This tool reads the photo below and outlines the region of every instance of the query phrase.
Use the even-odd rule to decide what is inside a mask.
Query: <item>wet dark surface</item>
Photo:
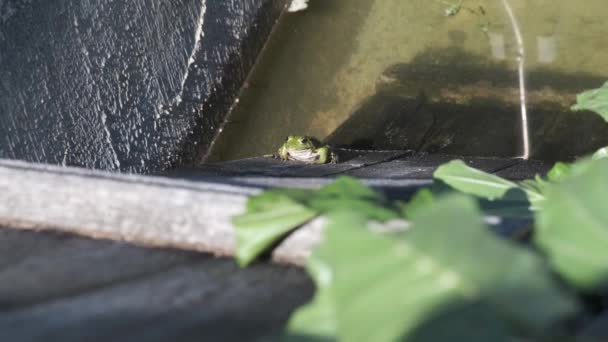
[[[518,180],[534,178],[535,175],[543,175],[552,167],[552,163],[535,160],[525,160],[514,158],[473,157],[456,155],[416,153],[412,151],[384,151],[386,152],[344,150],[336,149],[340,161],[336,164],[308,165],[300,162],[284,161],[269,157],[258,157],[218,163],[211,163],[195,168],[184,168],[173,170],[159,174],[167,177],[194,180],[202,180],[235,185],[266,188],[279,187],[293,187],[316,188],[328,183],[334,178],[340,176],[352,176],[387,194],[390,198],[406,200],[422,186],[430,186],[433,182],[433,172],[441,165],[455,159],[461,159],[471,166],[486,172],[496,174],[507,179]]]
[[[211,176],[231,177],[238,176],[291,177],[328,177],[346,174],[362,178],[393,179],[412,179],[431,180],[433,172],[441,165],[455,159],[461,159],[471,166],[490,173],[500,173],[504,178],[515,179],[531,178],[536,174],[545,174],[553,164],[541,161],[512,158],[471,157],[458,155],[416,153],[412,151],[362,151],[336,149],[341,161],[336,164],[308,165],[304,163],[292,161],[282,161],[276,158],[266,157],[250,158],[226,162],[207,164],[199,168],[175,170],[165,173],[169,175],[189,174],[202,177]]]
[[[202,341],[235,341],[250,340],[281,331],[291,312],[311,298],[313,290],[312,282],[303,270],[284,266],[257,264],[242,270],[230,259],[174,250],[135,247],[124,243],[94,240],[71,235],[22,231],[0,227],[0,337],[1,341]]]
[[[187,165],[201,159],[270,31],[284,4],[283,0],[251,0],[205,1],[201,0],[67,1],[0,0],[0,138],[0,158],[20,159],[29,161],[144,173],[159,171],[176,164]]]

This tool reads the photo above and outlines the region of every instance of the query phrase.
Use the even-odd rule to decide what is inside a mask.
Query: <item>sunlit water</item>
[[[451,5],[444,1],[386,0],[311,0],[308,11],[284,15],[245,87],[238,106],[233,111],[212,151],[210,161],[227,160],[272,153],[288,134],[308,134],[327,140],[331,145],[367,149],[408,149],[470,155],[513,157],[520,154],[519,90],[517,80],[517,50],[510,21],[500,0],[471,1],[463,0],[461,10],[453,16],[444,15]],[[566,1],[548,0],[510,0],[524,37],[533,157],[547,159],[568,159],[608,143],[608,130],[605,123],[589,113],[573,114],[569,110],[577,92],[599,86],[608,78],[607,7],[605,0]]]

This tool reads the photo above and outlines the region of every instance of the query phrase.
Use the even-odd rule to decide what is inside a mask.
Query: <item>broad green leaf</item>
[[[535,241],[547,254],[555,270],[564,278],[577,287],[587,290],[591,290],[608,279],[608,214],[606,198],[608,191],[608,159],[600,159],[593,161],[586,160],[573,166],[573,174],[561,182],[550,186],[546,192],[546,198],[543,209],[539,214],[538,227],[534,235]]]
[[[554,182],[560,181],[562,180],[570,174],[571,170],[571,166],[572,165],[561,162],[557,162],[551,169],[547,174],[547,177],[549,181]]]
[[[316,216],[317,212],[306,207],[290,198],[284,194],[273,192],[265,192],[260,195],[250,198],[247,205],[247,212],[232,219],[236,229],[236,238],[237,242],[236,259],[240,266],[244,266],[248,265],[275,243],[291,231]]]
[[[338,177],[336,181],[319,190],[289,189],[272,189],[249,199],[246,213],[233,219],[236,229],[237,247],[236,258],[238,263],[243,266],[247,265],[291,231],[317,215],[332,211],[341,210],[355,211],[363,214],[369,219],[384,221],[398,217],[397,211],[393,209],[383,195],[366,186],[354,178],[348,177]]]
[[[434,202],[434,196],[431,190],[425,188],[418,191],[403,208],[403,213],[406,218],[412,218],[421,210],[423,210],[432,206]]]
[[[608,121],[608,81],[602,87],[595,89],[586,91],[581,93],[577,95],[577,104],[570,108],[575,111],[588,110],[592,111],[600,115],[604,120]]]
[[[434,174],[434,178],[439,179],[459,191],[491,200],[503,197],[508,190],[519,187],[516,183],[510,181],[468,166],[462,160],[453,160],[439,167]]]
[[[481,201],[480,203],[484,215],[495,216],[503,218],[522,219],[534,220],[534,214],[532,210],[531,212],[530,204],[527,200],[513,201],[509,201],[502,200],[498,201]]]
[[[326,340],[330,341],[336,338],[337,331],[334,299],[331,292],[332,276],[332,272],[330,267],[324,260],[321,254],[328,253],[323,251],[321,246],[314,251],[307,263],[307,271],[314,279],[316,286],[315,296],[311,302],[300,308],[291,316],[288,325],[286,337],[283,341],[308,340]]]
[[[411,338],[417,341],[437,341],[448,336],[454,341],[507,341],[510,337],[508,326],[524,327],[530,331],[541,331],[556,321],[577,309],[575,302],[554,284],[541,259],[528,250],[511,244],[495,236],[482,224],[480,214],[472,199],[459,195],[452,195],[437,200],[433,206],[417,212],[413,220],[414,228],[402,235],[370,233],[362,222],[365,216],[350,212],[332,213],[321,248],[326,252],[322,256],[334,272],[329,292],[333,296],[339,340],[348,341],[392,341]],[[465,329],[471,324],[471,320],[483,322],[484,329]]]
[[[248,213],[269,211],[274,209],[278,203],[280,206],[284,198],[292,199],[290,200],[301,203],[313,196],[314,196],[314,190],[302,189],[280,188],[265,191],[248,199],[246,206],[246,212]]]
[[[324,187],[306,201],[307,206],[321,213],[333,212],[343,210],[362,213],[369,219],[384,221],[398,217],[397,211],[393,209],[391,203],[387,201],[383,194],[375,191],[354,178],[350,177],[338,177],[336,181]]]
[[[330,212],[346,210],[363,214],[369,219],[385,221],[395,218],[399,216],[397,211],[389,207],[388,204],[378,203],[372,201],[353,198],[343,198],[339,199],[333,198],[321,197],[311,199],[308,203],[309,207],[319,212],[326,213]]]
[[[530,179],[518,182],[517,184],[522,191],[524,191],[528,199],[531,204],[531,209],[536,210],[541,209],[544,198],[544,189],[547,184],[547,181],[543,180],[540,176],[536,176],[535,179]]]
[[[285,336],[280,340],[285,342],[296,341],[332,341],[336,340],[336,325],[333,299],[330,293],[327,291],[317,289],[313,301],[298,309],[290,318]]]
[[[319,195],[324,197],[339,198],[355,198],[372,200],[377,201],[383,201],[385,200],[384,196],[380,193],[363,184],[355,178],[346,176],[339,176],[334,182],[327,185],[319,190]]]
[[[518,183],[496,176],[468,166],[462,160],[453,160],[439,167],[434,174],[434,178],[441,180],[455,189],[462,192],[473,195],[489,200],[493,200],[503,198],[511,189],[519,189],[525,192],[529,201],[535,209],[539,208],[544,197],[542,194],[539,180],[529,180]]]
[[[608,147],[603,147],[594,152],[593,156],[592,154],[592,159],[600,159],[608,157]]]

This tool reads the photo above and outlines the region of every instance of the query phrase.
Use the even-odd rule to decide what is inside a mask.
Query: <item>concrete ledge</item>
[[[217,255],[232,255],[235,247],[234,233],[231,221],[232,217],[243,212],[247,197],[260,191],[260,187],[248,187],[202,181],[197,182],[159,177],[114,174],[75,168],[67,168],[14,161],[0,160],[0,225],[22,229],[41,230],[52,230],[73,233],[94,238],[124,241],[143,246],[171,247],[211,253]],[[311,223],[296,236],[283,242],[289,248],[279,248],[272,257],[278,261],[299,265],[303,263],[320,234],[320,223],[315,221]]]
[[[430,185],[433,169],[455,156],[414,156],[406,154],[397,159],[394,155],[382,157],[382,153],[367,152],[346,162],[335,165],[307,166],[261,158],[231,162],[192,170],[189,175],[175,174],[169,177],[131,175],[5,160],[0,159],[0,225],[33,230],[53,230],[78,234],[89,237],[126,241],[137,245],[167,247],[211,253],[215,255],[233,255],[235,247],[234,229],[231,222],[232,217],[243,212],[247,198],[265,188],[281,186],[309,188],[319,188],[337,175],[353,175],[361,178],[363,182],[385,193],[392,198],[408,199],[420,186]],[[323,223],[321,218],[310,222],[283,241],[273,253],[272,259],[279,262],[302,265],[321,236]],[[512,178],[534,176],[525,170],[542,173],[547,165],[508,159],[468,158],[466,162],[483,170]],[[251,171],[254,176],[235,171]],[[262,164],[267,166],[255,169]]]

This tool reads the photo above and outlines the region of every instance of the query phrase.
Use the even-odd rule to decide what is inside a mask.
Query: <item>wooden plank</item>
[[[239,269],[231,259],[205,257],[186,265],[178,266],[164,272],[65,298],[17,310],[0,312],[0,341],[37,341],[41,340],[76,341],[157,341],[161,340],[198,341],[202,340],[221,341],[235,341],[250,340],[281,329],[289,315],[295,308],[312,298],[313,284],[301,269],[258,264],[246,269]]]

